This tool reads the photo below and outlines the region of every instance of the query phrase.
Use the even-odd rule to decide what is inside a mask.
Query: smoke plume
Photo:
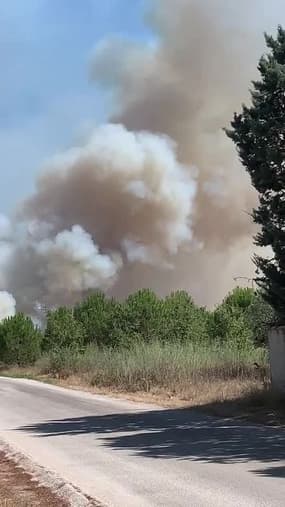
[[[252,276],[253,267],[251,261],[253,228],[249,213],[257,200],[244,169],[240,165],[232,145],[221,129],[229,123],[233,113],[248,96],[248,82],[254,77],[257,59],[262,50],[262,29],[259,34],[250,23],[258,3],[241,1],[230,6],[226,0],[152,0],[147,20],[154,35],[153,42],[145,45],[118,38],[110,38],[101,42],[94,52],[90,67],[91,78],[111,92],[115,108],[109,124],[96,127],[84,143],[51,160],[38,179],[35,193],[18,207],[17,220],[12,223],[0,216],[0,287],[14,294],[20,307],[30,312],[38,303],[49,305],[73,302],[89,290],[102,287],[118,297],[143,286],[151,287],[162,294],[178,288],[188,289],[200,304],[214,304],[234,285],[235,276]]]
[[[196,187],[196,170],[184,167],[177,161],[174,143],[165,137],[145,132],[129,132],[121,125],[109,124],[95,128],[86,144],[55,158],[39,178],[37,192],[22,207],[16,227],[3,220],[6,231],[13,230],[13,234],[7,237],[6,243],[11,252],[6,261],[6,276],[9,288],[26,311],[38,302],[49,306],[53,304],[71,303],[89,290],[98,288],[107,289],[113,286],[124,264],[132,263],[152,266],[153,269],[172,268],[172,261],[182,245],[191,242],[192,230],[192,218]]]
[[[245,26],[245,20],[255,13],[258,3],[241,1],[235,7],[224,0],[207,1],[179,0],[159,0],[152,3],[153,7],[147,19],[157,37],[155,43],[146,47],[116,38],[104,40],[95,51],[91,72],[93,78],[112,91],[117,107],[112,119],[134,130],[149,130],[153,132],[166,134],[177,143],[179,160],[185,165],[197,167],[197,192],[192,216],[193,236],[199,248],[186,249],[182,245],[173,261],[175,268],[166,275],[158,271],[154,272],[138,263],[130,269],[127,265],[115,288],[117,294],[124,294],[129,288],[134,289],[142,284],[150,286],[163,293],[175,288],[187,288],[201,304],[211,304],[219,299],[236,283],[233,278],[239,276],[253,276],[253,266],[251,258],[253,252],[252,241],[254,230],[249,214],[256,202],[256,197],[246,173],[239,163],[233,146],[221,129],[228,125],[233,113],[248,96],[248,85],[251,78],[255,76],[256,63],[262,49],[260,43],[262,31],[258,36],[251,25]]]
[[[12,295],[5,291],[0,291],[0,321],[8,317],[15,315],[16,307],[16,302]]]

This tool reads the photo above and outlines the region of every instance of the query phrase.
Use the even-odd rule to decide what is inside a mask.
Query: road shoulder
[[[56,507],[60,506],[65,507],[71,506],[76,507],[96,507],[103,506],[98,502],[89,498],[72,485],[66,482],[54,473],[35,463],[13,446],[0,439],[0,507],[5,504],[5,507],[20,507],[27,506]]]

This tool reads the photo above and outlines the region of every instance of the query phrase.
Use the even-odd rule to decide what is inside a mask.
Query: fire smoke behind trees
[[[192,217],[194,238],[201,248],[188,251],[181,248],[175,258],[175,269],[168,273],[154,272],[138,264],[130,269],[126,267],[115,288],[118,293],[124,293],[126,287],[136,288],[141,282],[162,292],[178,287],[186,288],[202,303],[210,304],[224,296],[234,283],[233,277],[239,275],[252,276],[253,268],[250,258],[253,252],[252,241],[253,228],[249,215],[256,198],[246,173],[240,165],[231,142],[225,138],[222,128],[228,124],[234,111],[244,99],[248,99],[248,85],[251,78],[255,76],[256,61],[261,51],[259,36],[249,22],[247,28],[244,21],[255,14],[258,3],[242,1],[235,5],[224,0],[197,1],[185,0],[157,0],[147,19],[157,36],[157,43],[146,47],[119,39],[108,39],[102,42],[96,50],[91,68],[92,77],[110,89],[114,95],[117,108],[112,119],[122,123],[131,129],[142,129],[166,134],[176,141],[178,148],[178,158],[184,165],[198,167],[197,193]]]
[[[8,243],[11,253],[6,263],[6,276],[9,289],[26,311],[31,311],[30,306],[38,302],[48,305],[70,303],[91,289],[112,287],[119,276],[123,264],[136,263],[150,265],[153,269],[172,268],[171,262],[183,244],[191,242],[192,232],[191,225],[196,188],[196,170],[184,167],[176,159],[174,143],[167,138],[145,132],[134,133],[126,130],[123,126],[110,124],[95,128],[87,143],[54,159],[38,181],[37,193],[24,204],[19,216],[22,223],[22,231],[18,222]],[[13,227],[6,224],[7,231]]]
[[[8,317],[10,317],[15,315],[16,307],[16,302],[12,295],[5,291],[0,291],[0,321]]]
[[[47,305],[73,302],[85,291],[99,287],[121,296],[146,285],[162,293],[185,287],[201,304],[211,304],[220,299],[233,284],[233,277],[237,275],[251,276],[252,226],[248,213],[254,205],[256,198],[246,174],[239,164],[233,147],[221,129],[227,126],[235,109],[248,97],[248,82],[254,77],[257,59],[262,50],[260,33],[251,26],[251,18],[260,4],[256,1],[235,3],[224,0],[153,0],[147,19],[156,37],[153,43],[144,45],[116,38],[105,39],[95,50],[90,67],[91,78],[112,92],[115,110],[108,125],[96,127],[85,143],[53,159],[38,179],[36,192],[19,207],[16,225],[0,219],[0,287],[12,292],[21,308],[28,310],[38,301]]]

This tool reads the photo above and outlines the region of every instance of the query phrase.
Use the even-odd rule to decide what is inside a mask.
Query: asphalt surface
[[[198,412],[184,409],[169,410],[56,387],[28,380],[0,378],[0,437],[41,465],[55,472],[87,494],[110,506],[123,507],[169,506],[198,507],[247,507],[285,507],[285,430],[206,416]]]

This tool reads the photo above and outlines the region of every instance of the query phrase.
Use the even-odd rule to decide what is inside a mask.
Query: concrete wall
[[[272,328],[269,332],[269,340],[270,360],[271,372],[272,386],[275,391],[281,392],[285,394],[285,326],[281,327]]]

